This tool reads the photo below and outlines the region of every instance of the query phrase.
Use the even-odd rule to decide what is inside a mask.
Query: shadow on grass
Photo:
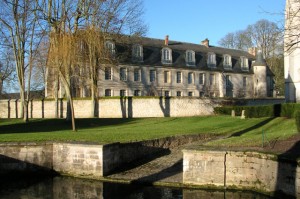
[[[255,129],[257,129],[265,125],[275,119],[275,117],[271,117],[273,118],[269,118],[253,126],[238,132],[234,133],[230,136],[229,135],[229,139],[231,137],[235,137],[240,136]]]
[[[64,119],[34,119],[27,123],[18,123],[3,125],[0,124],[0,134],[21,133],[25,133],[46,132],[63,131],[72,130],[71,122],[69,122]],[[109,126],[113,126],[120,125],[132,122],[139,120],[140,119],[122,119],[116,118],[110,119],[88,118],[84,119],[76,119],[76,125],[78,130],[82,129],[99,128]]]

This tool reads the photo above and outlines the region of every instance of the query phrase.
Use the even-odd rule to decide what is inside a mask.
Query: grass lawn
[[[89,141],[99,143],[126,142],[140,140],[147,140],[151,139],[177,135],[198,134],[202,133],[224,135],[234,135],[227,139],[208,143],[211,145],[245,145],[243,144],[257,145],[261,145],[261,134],[263,129],[266,134],[268,139],[284,139],[296,134],[296,128],[294,119],[276,118],[258,118],[241,120],[239,117],[233,118],[229,116],[211,116],[209,117],[196,117],[174,118],[154,118],[132,119],[77,119],[76,123],[78,130],[77,132],[72,132],[70,123],[68,123],[63,119],[32,119],[29,123],[25,124],[21,119],[0,119],[0,142],[58,141]]]

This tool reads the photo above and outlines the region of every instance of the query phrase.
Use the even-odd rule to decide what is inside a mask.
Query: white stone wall
[[[265,192],[271,192],[280,191],[288,195],[300,197],[300,170],[296,162],[281,160],[277,161],[277,156],[264,154],[256,152],[245,152],[223,151],[185,150],[183,160],[183,183],[195,185],[208,186],[229,187],[252,189]]]
[[[78,176],[78,175],[91,176],[98,177],[103,176],[103,161],[102,163],[103,156],[102,145],[95,145],[77,144],[57,143],[53,143],[53,169],[60,173],[68,174]]]
[[[155,117],[174,117],[197,116],[209,115],[213,114],[213,107],[217,105],[209,99],[191,98],[187,97],[177,98],[134,98],[131,97],[127,98],[103,98],[99,100],[99,118],[124,118]],[[34,100],[29,102],[29,118],[55,118],[56,108],[58,105],[58,117],[66,118],[67,105],[66,101],[60,100],[57,103],[53,100]],[[19,100],[17,103],[17,110],[15,100],[0,100],[0,118],[16,118],[16,114],[17,112],[19,118],[21,109]],[[74,100],[75,118],[91,118],[91,100],[85,100]]]

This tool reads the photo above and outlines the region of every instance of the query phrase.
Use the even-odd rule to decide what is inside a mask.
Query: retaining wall
[[[216,186],[220,188],[234,188],[256,190],[263,192],[274,192],[274,194],[283,193],[292,196],[300,197],[300,170],[297,161],[289,161],[285,159],[277,159],[277,155],[264,154],[256,152],[245,152],[223,151],[190,150],[184,150],[183,165],[183,183],[186,184],[197,185],[206,187],[212,186]]]

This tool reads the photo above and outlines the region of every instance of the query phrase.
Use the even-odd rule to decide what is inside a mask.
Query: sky
[[[151,38],[164,39],[167,34],[170,40],[200,44],[204,39],[208,38],[210,41],[210,45],[218,46],[218,43],[226,34],[246,29],[248,25],[252,25],[262,19],[266,19],[272,22],[278,23],[278,26],[283,27],[285,0],[144,0],[144,6],[145,10],[144,19],[148,27],[148,32],[146,36]]]

